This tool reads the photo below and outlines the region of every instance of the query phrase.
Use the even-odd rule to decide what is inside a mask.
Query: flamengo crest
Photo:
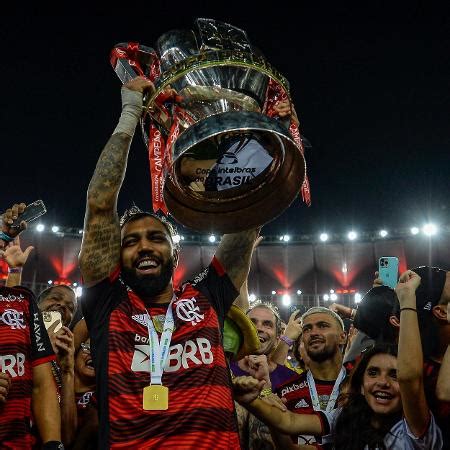
[[[204,319],[204,314],[199,314],[200,308],[196,304],[196,300],[194,297],[190,299],[180,299],[175,303],[176,307],[176,313],[178,318],[186,322],[191,322],[191,325],[194,326]]]

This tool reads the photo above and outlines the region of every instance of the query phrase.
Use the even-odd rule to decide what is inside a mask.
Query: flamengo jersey
[[[172,306],[175,323],[168,359],[161,382],[169,388],[169,409],[165,411],[144,411],[142,404],[143,389],[150,383],[149,344],[146,309],[141,299],[132,292],[128,292],[119,279],[117,274],[86,290],[86,294],[83,298],[83,312],[90,332],[97,382],[97,395],[100,425],[99,430],[100,448],[155,449],[239,449],[239,442],[234,407],[230,385],[230,376],[222,345],[222,332],[224,317],[238,293],[218,261],[214,258],[210,266],[192,282],[183,285]],[[167,305],[147,305],[147,309],[156,323],[164,321]]]
[[[0,407],[0,445],[2,449],[30,449],[34,441],[30,431],[33,367],[51,361],[55,358],[41,315],[35,302],[34,295],[28,289],[0,287],[0,372],[9,374],[11,378],[11,385],[5,405]]]
[[[281,397],[285,397],[287,401],[286,406],[289,411],[300,414],[312,414],[316,413],[313,408],[307,380],[307,370],[300,375],[296,375],[276,390],[276,393]],[[335,381],[326,381],[314,379],[321,408],[325,409],[334,386]],[[301,435],[296,438],[299,445],[316,444],[321,449],[328,448],[326,444],[319,445],[315,437],[308,435]],[[320,444],[320,437],[318,440]]]

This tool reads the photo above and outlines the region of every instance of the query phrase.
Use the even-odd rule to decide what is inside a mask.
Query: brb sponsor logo
[[[4,373],[8,373],[12,377],[24,376],[25,370],[25,355],[22,353],[17,353],[14,355],[0,355],[0,372]]]
[[[197,338],[192,340],[188,340],[183,344],[177,344],[170,347],[169,355],[164,370],[165,373],[170,372],[175,372],[182,368],[187,369],[197,366],[212,364],[214,359],[211,348],[211,344],[209,340],[205,338]],[[148,344],[148,338],[137,334],[136,333],[135,338],[136,343],[131,368],[135,372],[150,372],[150,355],[149,357],[150,348]]]
[[[25,329],[26,327],[23,316],[23,312],[19,312],[14,309],[6,309],[0,316],[0,322],[2,322],[6,325],[13,329]]]

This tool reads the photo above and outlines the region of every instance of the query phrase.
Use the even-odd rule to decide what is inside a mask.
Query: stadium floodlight
[[[331,294],[330,295],[330,300],[332,301],[336,301],[338,298],[337,294],[333,293]]]
[[[82,296],[82,288],[83,287],[80,286],[76,287],[75,292],[76,297],[78,298]]]
[[[386,237],[388,234],[387,230],[383,230],[385,229],[379,231],[380,238],[381,237],[383,238]]]
[[[284,294],[282,297],[282,304],[285,306],[290,306],[291,302],[291,296],[288,294]]]
[[[355,294],[354,299],[355,303],[360,303],[362,298],[362,295],[358,292],[356,293]]]
[[[348,272],[348,268],[346,263],[344,263],[341,270],[343,272],[341,273],[346,273]]]
[[[358,236],[356,232],[352,230],[353,231],[350,231],[347,235],[348,239],[351,241],[355,240],[357,237]]]
[[[178,235],[174,235],[173,238],[173,242],[176,244],[180,242],[181,238],[181,236],[177,234]]]
[[[319,237],[320,241],[325,242],[329,239],[329,235],[326,233],[321,233]]]
[[[286,242],[290,241],[291,238],[290,235],[284,235],[280,236],[280,241],[282,241]]]
[[[256,295],[254,293],[250,293],[252,294],[249,294],[249,302],[254,302],[256,299]]]
[[[330,289],[330,294],[332,294],[336,292],[332,289]]]
[[[55,226],[54,224],[51,229],[53,233],[57,233],[59,230],[60,229],[59,226]]]
[[[83,234],[83,229],[79,229],[78,233],[81,234]]]
[[[323,299],[324,301],[328,301],[330,297],[328,296],[330,295],[327,294],[323,295]]]
[[[39,232],[43,232],[45,229],[45,225],[41,223],[40,223],[36,226],[36,230]]]
[[[276,295],[276,291],[274,290],[272,290],[271,293],[272,295]]]
[[[50,285],[54,283],[53,282],[52,280],[48,280],[48,282],[46,282]]]
[[[432,236],[436,234],[438,230],[436,225],[432,223],[428,223],[423,226],[422,231],[426,236]]]
[[[297,295],[301,295],[302,293],[302,291],[301,290],[297,290]]]
[[[208,239],[209,239],[209,242],[213,243],[217,240],[216,239],[215,235],[210,235]]]
[[[414,226],[414,227],[411,228],[410,231],[412,235],[417,235],[419,232],[420,231],[419,228]]]

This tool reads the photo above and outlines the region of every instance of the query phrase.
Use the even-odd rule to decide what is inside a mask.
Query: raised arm
[[[310,414],[298,414],[287,411],[283,411],[279,408],[258,397],[261,390],[264,386],[264,381],[260,381],[252,377],[244,376],[246,377],[236,377],[233,381],[233,390],[235,399],[259,419],[273,429],[279,432],[291,435],[300,434],[323,435],[322,423],[318,415]]]
[[[253,248],[259,233],[260,228],[256,229],[248,230],[242,232],[231,234],[225,234],[222,238],[215,255],[222,265],[238,291],[248,276]]]
[[[83,238],[80,255],[80,267],[84,281],[87,286],[95,284],[108,276],[119,262],[120,254],[120,229],[117,211],[117,199],[125,174],[129,149],[136,126],[142,113],[142,98],[144,90],[153,88],[152,83],[143,77],[137,77],[124,85],[122,89],[122,113],[117,126],[102,152],[99,159],[88,189]]]
[[[436,391],[436,395],[439,401],[443,401],[450,402],[450,346],[449,344],[445,353],[439,373],[437,382]],[[450,302],[447,305],[447,319],[450,324]]]
[[[414,272],[409,270],[402,274],[395,290],[400,304],[400,328],[397,363],[397,374],[403,406],[403,413],[410,429],[417,438],[423,435],[429,422],[430,412],[426,401],[423,384],[423,356],[417,315],[415,291],[420,284],[420,277]]]

